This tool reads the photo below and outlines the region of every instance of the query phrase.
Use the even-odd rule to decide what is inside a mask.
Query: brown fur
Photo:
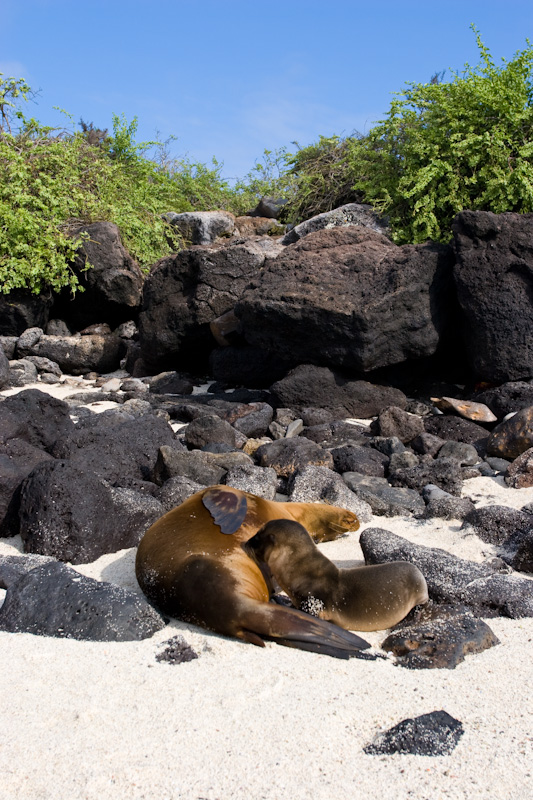
[[[303,526],[299,523],[286,520],[277,520],[266,523],[245,546],[246,550],[267,566],[272,575],[296,607],[348,629],[362,631],[382,630],[390,627],[404,618],[415,605],[426,602],[428,597],[426,581],[418,568],[409,562],[399,561],[341,570],[320,552]]]
[[[324,504],[276,503],[226,486],[216,486],[199,492],[166,514],[149,528],[139,545],[136,561],[136,573],[139,584],[150,601],[165,613],[229,636],[262,645],[262,637],[273,638],[285,644],[325,652],[336,649],[351,653],[368,646],[363,640],[301,612],[269,603],[272,587],[267,571],[263,571],[241,547],[267,521],[277,519],[300,520],[306,523],[319,541],[327,541],[350,529],[355,530],[360,525],[353,513]],[[224,534],[214,520],[213,513],[203,504],[214,499],[216,503],[231,507],[245,501],[246,513],[241,526],[231,535]]]

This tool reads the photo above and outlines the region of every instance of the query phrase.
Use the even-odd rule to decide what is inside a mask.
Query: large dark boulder
[[[0,389],[2,389],[9,383],[10,375],[10,370],[8,358],[6,356],[1,346],[0,349]]]
[[[47,291],[37,295],[27,290],[18,289],[5,294],[0,293],[0,336],[20,336],[26,329],[37,326],[41,328],[45,327],[48,321],[53,300],[51,291]]]
[[[0,536],[5,537],[17,535],[19,531],[18,515],[20,487],[23,481],[37,465],[45,461],[53,460],[51,456],[41,449],[34,446],[23,439],[11,438],[4,444],[0,444]]]
[[[22,484],[20,502],[20,532],[26,552],[52,556],[60,560],[75,563],[91,562],[102,555],[137,545],[146,529],[164,512],[162,505],[152,497],[129,489],[114,488],[92,472],[81,469],[67,460],[57,460],[43,463],[37,466]]]
[[[111,417],[108,426],[100,416],[91,424],[82,427],[67,439],[57,443],[53,450],[53,454],[56,458],[69,459],[71,463],[81,469],[120,486],[127,486],[136,481],[152,481],[160,447],[164,445],[170,446],[176,444],[174,434],[169,424],[163,418],[150,414],[146,414],[136,419],[115,423]]]
[[[69,406],[64,402],[36,389],[26,389],[4,399],[0,404],[0,441],[6,442],[10,439],[17,438],[23,439],[35,447],[50,452],[57,441],[74,435],[76,428],[69,415]]]
[[[141,640],[149,637],[165,626],[165,619],[138,594],[106,582],[100,582],[82,575],[66,565],[53,561],[34,568],[9,586],[4,603],[0,611],[0,630],[12,632],[95,641],[124,641]]]
[[[254,275],[259,272],[272,249],[277,253],[279,248],[267,238],[263,239],[217,244],[210,246],[198,245],[162,259],[154,266],[143,287],[142,308],[139,318],[139,328],[142,360],[154,371],[183,367],[198,368],[215,346],[215,340],[210,330],[210,323],[233,308]]]
[[[73,298],[70,292],[63,292],[56,301],[54,309],[55,315],[66,321],[75,330],[80,330],[93,323],[105,321],[113,327],[132,318],[136,313],[140,305],[143,276],[140,268],[122,244],[118,227],[110,222],[96,222],[76,229],[73,233],[75,237],[86,232],[88,236],[79,249],[73,265],[73,270],[84,292],[77,291]],[[85,268],[90,264],[90,269]]]
[[[307,407],[329,409],[337,419],[349,417],[368,418],[376,415],[389,406],[405,407],[408,400],[401,390],[392,387],[376,385],[365,381],[349,380],[325,367],[319,367],[307,364],[294,368],[288,375],[271,386],[271,391],[279,406],[300,409]]]
[[[452,225],[457,255],[457,263],[454,271],[458,298],[463,314],[465,347],[473,370],[478,379],[494,383],[519,380],[533,376],[533,364],[531,357],[533,344],[533,214],[504,213],[499,215],[484,211],[463,211],[457,215]]]
[[[265,268],[246,291],[236,307],[236,314],[241,320],[245,337],[250,344],[275,352],[284,358],[364,372],[435,354],[450,324],[455,324],[452,269],[454,258],[452,248],[431,243],[398,247],[381,234],[365,228],[355,226],[321,230],[310,234],[295,244],[291,245]]]

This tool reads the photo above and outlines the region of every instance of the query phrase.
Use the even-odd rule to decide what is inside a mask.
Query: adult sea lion
[[[136,556],[136,577],[147,598],[163,612],[214,631],[262,646],[266,637],[285,645],[346,658],[370,646],[362,638],[300,611],[269,603],[272,585],[267,568],[262,569],[241,547],[267,521],[281,518],[292,521],[299,520],[309,528],[318,541],[327,541],[359,526],[356,516],[349,511],[324,504],[304,503],[277,503],[225,486],[214,486],[197,493],[154,523],[142,538]]]
[[[267,522],[243,547],[260,562],[264,562],[276,580],[296,607],[348,629],[366,631],[386,629],[403,619],[415,605],[427,602],[428,592],[425,578],[415,565],[402,561],[344,569],[340,569],[318,550],[306,529],[296,521],[281,519]]]

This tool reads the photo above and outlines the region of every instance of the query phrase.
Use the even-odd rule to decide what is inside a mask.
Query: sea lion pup
[[[162,517],[149,528],[140,542],[136,558],[136,573],[138,582],[148,599],[163,612],[222,634],[263,646],[265,637],[285,645],[346,658],[370,646],[362,638],[300,611],[269,603],[272,587],[267,569],[262,569],[241,547],[266,521],[280,517],[293,521],[299,519],[310,526],[319,541],[326,541],[359,526],[355,515],[345,510],[322,504],[277,503],[225,486],[215,486],[197,493]]]
[[[427,602],[428,594],[426,580],[418,568],[409,562],[400,561],[345,569],[340,569],[318,550],[306,529],[298,522],[282,519],[267,522],[243,547],[260,562],[264,562],[275,579],[296,607],[348,629],[362,631],[371,631],[389,628],[404,618],[415,605]]]

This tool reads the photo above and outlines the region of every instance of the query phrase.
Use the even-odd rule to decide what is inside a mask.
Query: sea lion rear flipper
[[[228,489],[222,488],[215,488],[209,489],[202,495],[202,502],[204,506],[210,513],[216,525],[218,525],[223,534],[234,534],[240,527],[244,521],[247,511],[247,502],[246,495],[238,490],[228,487]]]
[[[355,634],[326,621],[315,618],[298,610],[281,606],[270,604],[266,615],[263,607],[247,613],[246,633],[252,630],[258,636],[272,640],[282,645],[324,654],[339,658],[348,658],[353,656],[362,657],[361,651],[369,648],[370,644]],[[370,659],[374,657],[367,654]]]

